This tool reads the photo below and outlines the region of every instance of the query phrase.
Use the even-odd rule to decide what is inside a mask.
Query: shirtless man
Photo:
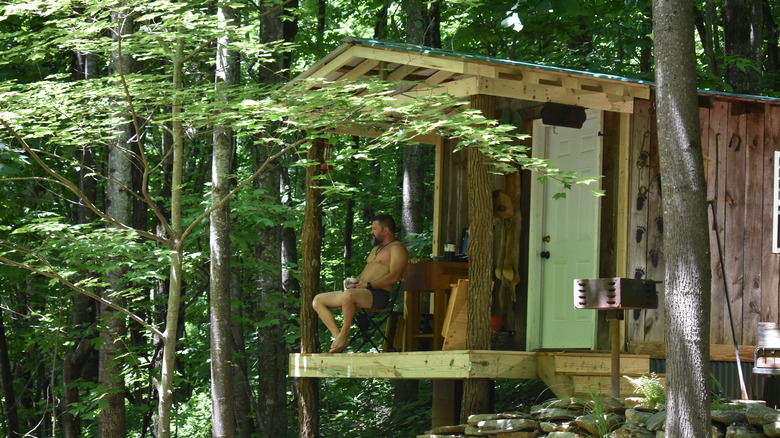
[[[349,333],[357,308],[385,308],[389,300],[389,290],[402,278],[408,259],[408,253],[403,243],[395,238],[395,222],[391,216],[383,214],[375,217],[372,223],[372,235],[374,246],[366,260],[366,265],[354,284],[346,285],[343,291],[321,293],[315,296],[312,306],[335,339],[332,344],[329,353],[337,353],[343,351],[349,344]],[[344,323],[340,330],[330,308],[342,307]]]

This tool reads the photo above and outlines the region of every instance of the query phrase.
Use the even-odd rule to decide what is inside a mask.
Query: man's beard
[[[374,246],[379,246],[382,242],[382,240],[381,240],[375,236],[372,235],[373,243]]]

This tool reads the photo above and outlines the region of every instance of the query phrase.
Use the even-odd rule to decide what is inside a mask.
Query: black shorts
[[[375,309],[385,309],[389,305],[390,293],[389,291],[382,289],[369,289],[372,295],[372,303],[371,307]]]

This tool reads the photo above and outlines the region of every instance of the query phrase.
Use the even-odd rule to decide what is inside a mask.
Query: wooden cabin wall
[[[747,101],[712,99],[708,107],[700,111],[709,199],[714,201],[724,260],[721,266],[714,232],[710,232],[713,274],[712,291],[712,319],[710,339],[712,344],[731,344],[732,337],[725,295],[728,290],[737,341],[744,345],[756,345],[758,322],[778,322],[778,297],[780,280],[780,255],[771,253],[772,231],[773,159],[774,151],[780,150],[780,106]],[[712,231],[712,214],[710,210],[710,225]]]
[[[646,100],[635,100],[632,130],[629,188],[628,262],[627,267],[629,277],[660,281],[664,280],[663,238],[661,194],[655,116],[651,102]],[[659,309],[628,311],[626,315],[628,338],[631,342],[664,342],[663,282],[657,285],[659,295]]]
[[[468,226],[467,154],[465,150],[455,151],[456,144],[451,140],[445,139],[442,146],[442,176],[441,180],[443,185],[441,213],[440,248],[434,248],[434,254],[444,254],[443,246],[448,242],[454,242],[459,249],[462,230]]]
[[[780,322],[778,315],[778,295],[780,291],[780,255],[771,252],[772,239],[773,153],[780,148],[780,106],[721,98],[702,97],[700,112],[702,140],[709,199],[714,201],[724,260],[722,267],[712,226],[712,210],[708,209],[712,273],[711,344],[731,344],[732,338],[723,277],[725,273],[737,341],[742,345],[756,345],[758,322]],[[654,112],[650,101],[637,100],[633,120],[630,188],[629,243],[629,267],[635,277],[664,281],[663,237],[660,182]],[[627,312],[627,327],[631,350],[650,352],[653,348],[642,348],[643,343],[664,343],[663,284],[659,284],[659,309]]]

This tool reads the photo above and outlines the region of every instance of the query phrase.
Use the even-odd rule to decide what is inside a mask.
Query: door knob
[[[545,259],[549,259],[550,257],[550,252],[548,251],[542,251],[541,253],[541,257]]]

